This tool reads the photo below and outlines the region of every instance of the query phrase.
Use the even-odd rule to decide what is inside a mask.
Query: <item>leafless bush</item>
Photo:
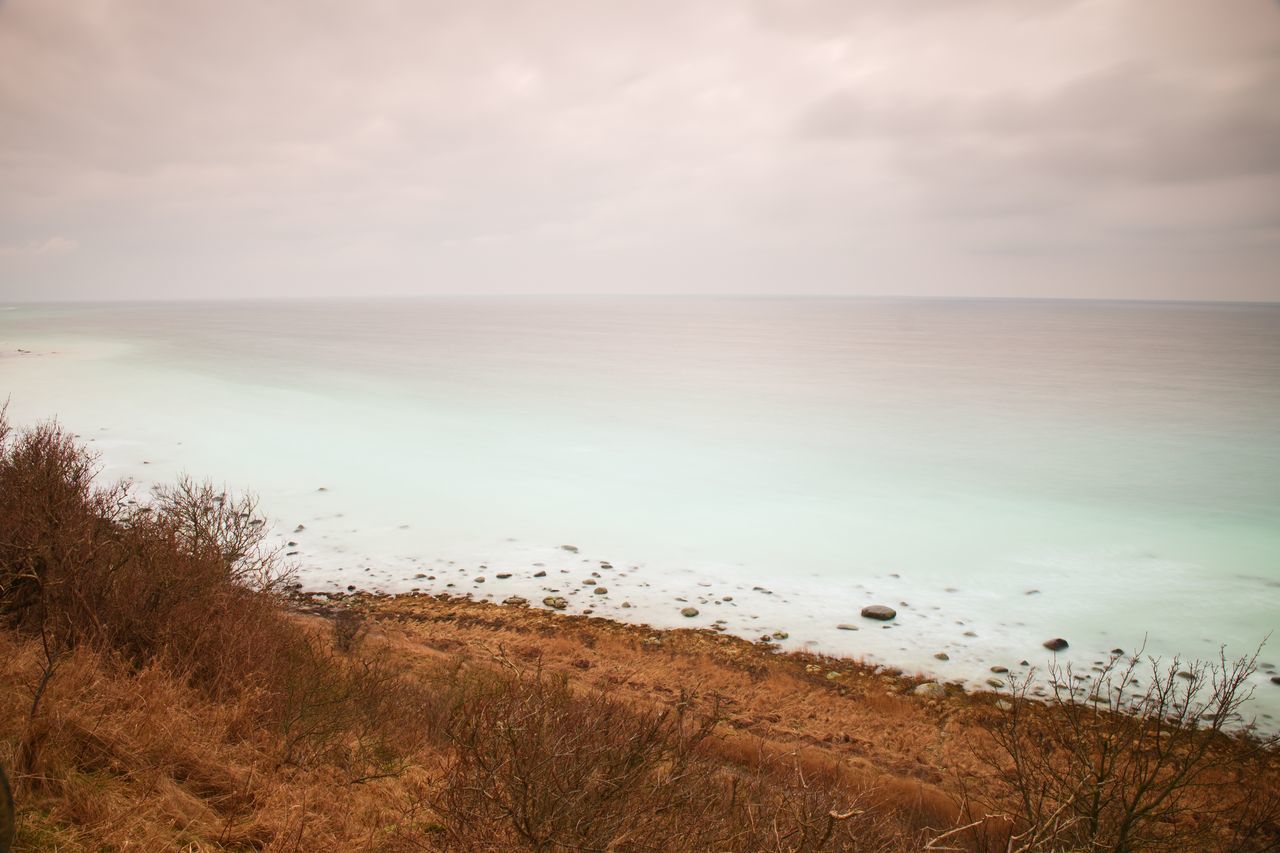
[[[1255,738],[1239,714],[1252,692],[1249,682],[1258,657],[1184,664],[1176,658],[1166,665],[1139,653],[1127,658],[1116,656],[1087,677],[1055,664],[1049,668],[1047,704],[1027,700],[1037,683],[1033,673],[1012,682],[1013,699],[987,725],[997,749],[986,757],[1004,787],[991,801],[1015,819],[1010,850],[1104,849],[1117,851],[1179,849],[1271,850],[1280,840],[1275,822],[1280,813],[1274,790],[1269,798],[1242,782],[1275,766],[1274,741]]]
[[[436,709],[440,735],[454,752],[444,780],[427,798],[444,821],[440,828],[458,849],[605,850],[739,850],[748,851],[899,850],[906,846],[901,828],[865,803],[870,798],[843,792],[832,778],[807,778],[796,755],[762,761],[750,769],[729,767],[706,750],[718,721],[716,712],[695,714],[689,695],[667,710],[638,709],[597,692],[575,694],[564,679],[534,671],[498,673],[461,669],[454,671],[447,697]]]
[[[356,610],[344,609],[334,614],[331,622],[334,644],[339,651],[345,654],[350,654],[359,648],[368,632],[368,624]]]

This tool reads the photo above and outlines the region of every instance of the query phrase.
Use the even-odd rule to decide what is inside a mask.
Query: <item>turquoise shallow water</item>
[[[1248,652],[1280,623],[1280,307],[1262,305],[833,299],[580,299],[576,298],[199,304],[19,305],[0,310],[0,389],[19,423],[55,415],[101,450],[107,474],[162,480],[183,469],[259,492],[313,588],[444,589],[498,597],[572,591],[573,608],[672,625],[687,602],[744,635],[785,629],[790,646],[813,646],[973,680],[992,663],[1043,662],[1042,639],[1065,635],[1082,662],[1113,646],[1198,655]],[[840,631],[871,600],[900,608],[894,627]],[[608,597],[577,594],[588,570],[610,577]],[[1259,678],[1259,709],[1280,708],[1280,687]]]

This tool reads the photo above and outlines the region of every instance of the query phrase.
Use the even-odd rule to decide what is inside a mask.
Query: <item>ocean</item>
[[[17,425],[54,417],[100,453],[104,478],[133,477],[140,491],[184,472],[256,494],[308,589],[447,592],[483,598],[566,596],[569,610],[664,626],[720,626],[741,636],[786,635],[778,645],[858,657],[969,684],[985,682],[991,665],[1044,667],[1051,636],[1071,642],[1061,657],[1086,668],[1115,648],[1200,658],[1249,654],[1280,625],[1280,305],[837,298],[533,298],[0,305],[0,390]],[[1280,714],[1280,689],[1262,672],[1253,708],[1261,715]],[[871,602],[891,605],[899,617],[883,626],[858,615]],[[1274,638],[1260,660],[1280,661]]]

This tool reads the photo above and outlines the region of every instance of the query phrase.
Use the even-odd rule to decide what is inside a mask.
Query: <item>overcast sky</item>
[[[62,299],[462,293],[844,293],[1280,300],[1280,3],[1271,0],[374,0],[0,0],[0,299]]]

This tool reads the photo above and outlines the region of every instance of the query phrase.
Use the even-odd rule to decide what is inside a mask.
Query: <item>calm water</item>
[[[786,299],[567,299],[15,306],[0,310],[0,389],[19,423],[55,415],[99,449],[109,474],[165,480],[181,469],[259,492],[313,588],[421,589],[540,599],[551,588],[571,596],[571,607],[660,624],[724,624],[740,634],[789,631],[787,642],[927,669],[945,678],[975,678],[992,663],[1044,662],[1043,639],[1064,635],[1082,662],[1114,646],[1198,655],[1247,652],[1280,624],[1280,306]],[[902,614],[890,628],[861,623],[857,610],[871,601],[893,604]],[[1259,679],[1260,708],[1280,708],[1280,687]],[[611,593],[591,596],[579,583],[593,570]],[[702,610],[694,621],[679,616],[687,602]]]

